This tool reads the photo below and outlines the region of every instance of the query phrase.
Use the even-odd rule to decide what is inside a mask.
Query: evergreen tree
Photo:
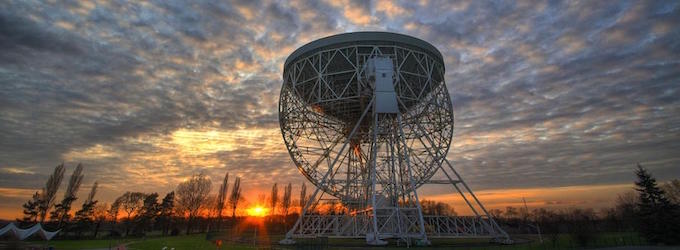
[[[292,187],[292,185],[290,182],[284,189],[284,193],[281,202],[281,208],[284,218],[284,225],[287,221],[288,212],[291,204]]]
[[[274,183],[272,187],[270,202],[271,211],[272,219],[273,217],[273,216],[276,212],[277,205],[279,204],[278,187],[277,183]]]
[[[19,221],[21,225],[29,225],[34,224],[37,222],[38,216],[38,207],[40,203],[40,194],[41,193],[37,192],[32,196],[32,199],[27,201],[26,203],[21,206],[24,208],[24,212],[23,210],[24,217],[21,219],[17,219],[18,223]]]
[[[677,244],[680,243],[680,214],[680,208],[676,205],[671,203],[665,196],[664,191],[659,188],[655,179],[639,163],[636,172],[638,180],[635,182],[639,197],[637,213],[637,224],[639,232],[650,242],[655,243]]]
[[[172,219],[174,207],[174,191],[169,193],[168,193],[163,199],[160,205],[159,212],[159,222],[162,226],[162,233],[163,235],[167,235]]]
[[[232,224],[235,220],[235,212],[238,206],[239,201],[242,199],[241,192],[242,190],[240,186],[240,181],[241,181],[240,177],[237,177],[234,182],[229,199],[229,205],[231,206],[232,212]]]
[[[301,186],[299,204],[300,208],[300,212],[301,214],[305,206],[308,198],[306,194],[306,186],[304,182],[303,182]]]
[[[154,223],[157,218],[159,212],[160,206],[157,201],[158,201],[158,193],[153,193],[146,196],[143,201],[143,206],[139,212],[139,216],[137,216],[136,221],[137,226],[136,226],[135,230],[140,233],[144,231],[152,230]]]
[[[77,236],[80,237],[82,232],[89,229],[92,225],[94,221],[94,209],[98,201],[94,199],[98,186],[98,182],[95,182],[92,187],[88,196],[84,202],[81,209],[76,212],[74,219],[76,223],[75,227]],[[95,235],[96,238],[96,232]]]
[[[220,230],[223,217],[223,211],[225,207],[227,199],[228,193],[228,181],[229,173],[226,173],[221,186],[220,185],[219,193],[217,197],[216,206],[216,210],[218,218],[217,225],[217,230]]]
[[[38,219],[40,223],[44,223],[46,217],[49,211],[53,207],[55,197],[61,183],[65,169],[63,163],[55,167],[54,172],[49,176],[47,181],[45,185],[40,193],[40,201],[38,205]]]
[[[95,206],[98,201],[93,201],[85,202],[82,206],[82,208],[75,213],[74,221],[76,222],[75,229],[77,237],[80,237],[81,233],[91,228],[94,220],[93,215]]]
[[[71,205],[73,201],[77,200],[76,195],[81,184],[84,176],[82,173],[83,168],[82,164],[78,164],[71,177],[66,192],[64,193],[64,197],[61,203],[57,204],[52,212],[50,217],[52,220],[57,222],[57,228],[61,228],[64,222],[68,221],[70,217],[69,213],[71,209]]]

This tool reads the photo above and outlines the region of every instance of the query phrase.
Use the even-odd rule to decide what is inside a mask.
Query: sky
[[[85,177],[80,193],[83,197],[95,181],[101,185],[96,198],[107,203],[126,191],[158,192],[164,195],[192,174],[204,173],[212,179],[215,191],[224,173],[241,177],[247,200],[269,190],[273,183],[293,183],[295,190],[305,180],[292,163],[281,138],[277,112],[283,65],[286,57],[298,47],[324,36],[353,31],[389,31],[415,36],[433,44],[444,56],[446,71],[445,80],[452,99],[455,116],[455,132],[448,158],[489,208],[520,204],[525,197],[530,206],[554,208],[569,206],[599,207],[610,205],[618,193],[631,190],[636,163],[640,163],[662,182],[680,176],[680,1],[395,1],[301,0],[279,2],[259,1],[184,1],[170,0],[143,2],[111,1],[9,1],[0,8],[0,218],[12,219],[21,215],[21,205],[40,189],[56,165],[66,163],[66,180],[78,162],[83,164]],[[452,188],[439,186],[420,190],[425,198],[446,201],[456,201]]]

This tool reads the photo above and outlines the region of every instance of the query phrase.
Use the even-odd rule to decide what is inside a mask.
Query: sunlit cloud
[[[12,174],[35,174],[35,172],[30,170],[26,168],[10,167],[3,167],[5,168],[0,168],[0,171],[5,173]]]

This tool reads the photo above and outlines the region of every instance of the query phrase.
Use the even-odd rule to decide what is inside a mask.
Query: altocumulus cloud
[[[641,162],[663,179],[679,177],[680,130],[680,3],[673,1],[514,2],[456,1],[292,1],[288,3],[249,1],[209,1],[93,2],[43,3],[28,1],[6,2],[0,12],[0,189],[37,189],[53,166],[65,160],[66,164],[85,163],[87,182],[102,181],[104,199],[110,199],[134,185],[141,191],[168,191],[189,174],[204,171],[215,176],[227,171],[246,177],[246,184],[259,190],[270,184],[260,180],[303,181],[289,160],[278,131],[277,106],[283,60],[297,47],[314,39],[340,32],[364,30],[383,30],[410,34],[431,42],[445,54],[447,71],[446,80],[453,98],[456,121],[454,144],[449,156],[476,189],[570,186],[575,185],[629,183],[635,162]],[[18,207],[22,200],[8,195],[1,196],[8,206]]]

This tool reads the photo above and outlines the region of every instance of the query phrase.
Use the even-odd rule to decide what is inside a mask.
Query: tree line
[[[233,228],[238,222],[237,210],[244,204],[240,177],[235,177],[230,184],[229,172],[225,174],[215,195],[211,195],[212,181],[203,173],[196,174],[178,184],[175,190],[168,193],[161,199],[158,193],[125,192],[110,204],[98,202],[95,198],[98,186],[96,181],[78,211],[71,213],[73,203],[78,200],[77,193],[84,177],[82,164],[78,164],[72,174],[61,202],[55,202],[57,192],[64,176],[65,168],[61,163],[48,178],[43,188],[35,193],[24,205],[24,217],[17,220],[22,227],[42,222],[47,229],[62,229],[61,237],[83,237],[85,232],[91,232],[86,236],[96,238],[105,230],[109,236],[141,236],[153,231],[159,232],[163,235],[176,235],[183,231],[187,234]],[[572,208],[556,210],[507,207],[503,210],[493,208],[488,212],[510,233],[535,233],[539,230],[555,243],[560,234],[572,234],[572,238],[585,245],[597,232],[630,231],[638,232],[651,242],[677,244],[680,233],[680,180],[674,180],[660,186],[647,170],[638,165],[636,172],[635,190],[618,196],[615,206],[596,212],[592,209]],[[267,206],[269,212],[266,219],[268,230],[273,233],[281,233],[290,227],[310,198],[304,183],[300,186],[298,197],[294,196],[291,182],[282,187],[274,183],[269,194],[258,194],[256,202],[259,206]],[[336,200],[311,203],[307,213],[318,214],[344,214],[349,211]],[[448,203],[424,200],[420,203],[424,214],[452,216],[458,214]]]
[[[556,210],[541,208],[530,210],[526,207],[517,208],[510,206],[503,209],[492,209],[488,212],[511,234],[538,233],[539,230],[550,241],[556,246],[560,235],[567,234],[581,246],[586,246],[594,240],[599,233],[616,232],[626,232],[637,233],[650,243],[660,243],[672,245],[680,244],[680,191],[680,180],[676,179],[660,185],[657,182],[647,170],[638,164],[635,174],[637,178],[634,190],[619,194],[613,207],[606,208],[596,211],[591,208],[580,208],[574,207]]]
[[[83,164],[78,164],[72,173],[68,183],[67,188],[60,202],[56,203],[57,193],[64,177],[65,171],[65,167],[63,163],[55,167],[53,173],[49,176],[45,185],[41,190],[37,191],[33,194],[32,198],[22,205],[24,217],[16,220],[20,226],[24,226],[39,223],[43,224],[46,228],[57,230],[57,229],[78,231],[89,224],[91,219],[94,215],[98,201],[94,199],[98,186],[98,182],[94,182],[88,195],[83,202],[80,209],[75,212],[72,217],[71,211],[73,203],[78,200],[77,193],[84,179],[83,168]]]

